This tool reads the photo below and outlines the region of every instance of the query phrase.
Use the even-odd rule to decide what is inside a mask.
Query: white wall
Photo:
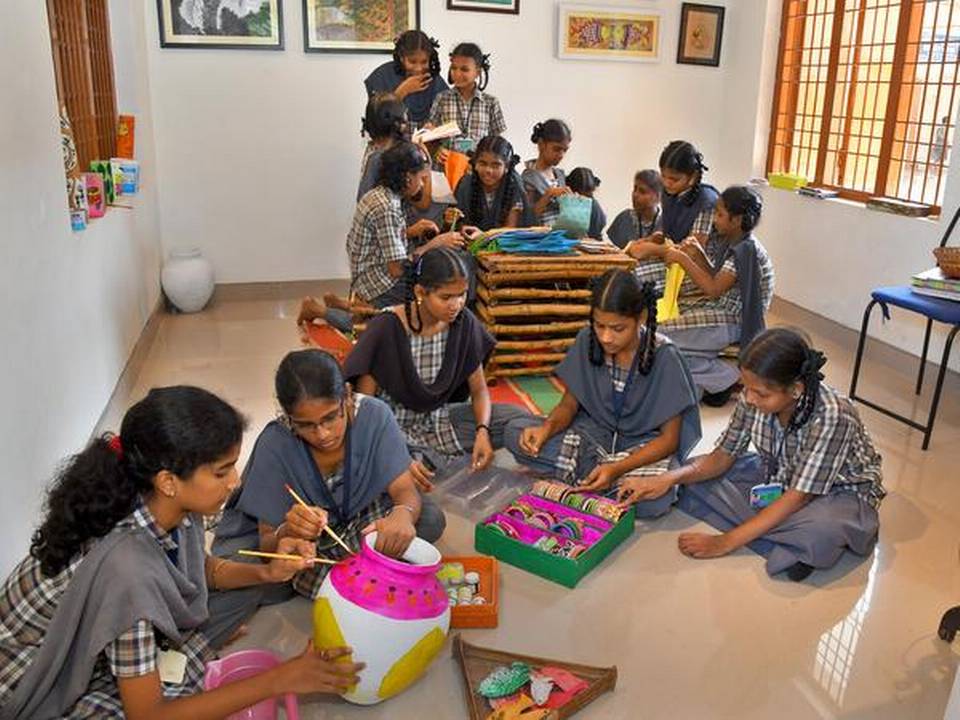
[[[343,243],[350,222],[362,148],[359,129],[366,98],[361,80],[388,55],[308,54],[303,53],[301,1],[284,2],[286,48],[285,52],[161,49],[157,38],[156,9],[152,1],[146,18],[162,187],[163,244],[166,250],[181,244],[198,245],[213,262],[219,282],[233,282],[345,277],[349,274]],[[655,165],[661,148],[674,138],[694,138],[708,157],[721,155],[722,129],[711,109],[720,106],[725,90],[724,70],[675,64],[680,2],[621,2],[617,4],[663,12],[661,61],[657,64],[563,61],[555,59],[556,11],[553,0],[523,0],[520,16],[446,11],[445,0],[422,0],[422,27],[442,41],[442,60],[457,42],[471,40],[492,54],[493,70],[488,91],[500,98],[509,126],[507,136],[524,159],[536,152],[529,139],[532,124],[555,115],[571,122],[575,140],[564,166],[590,165],[604,181],[599,197],[610,215],[628,205],[634,170]],[[736,25],[740,5],[728,9],[728,25]],[[729,35],[724,42],[724,55],[736,49]]]
[[[125,0],[111,2],[115,47],[120,108],[138,113],[138,141],[146,188],[135,210],[114,210],[80,234],[71,233],[67,209],[49,34],[44,3],[28,0],[6,2],[0,29],[0,67],[17,69],[0,74],[0,217],[3,223],[0,233],[0,333],[5,351],[0,356],[0,454],[4,465],[0,488],[0,577],[4,576],[24,553],[39,513],[42,490],[61,458],[83,447],[158,296],[159,231],[149,107],[143,56],[142,12]]]

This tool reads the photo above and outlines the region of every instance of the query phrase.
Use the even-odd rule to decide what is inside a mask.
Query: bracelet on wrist
[[[404,509],[406,510],[411,514],[411,521],[416,514],[414,509],[410,506],[405,504],[395,504],[391,509],[387,515],[392,515],[395,510],[400,509]]]
[[[476,425],[476,434],[477,432],[478,434],[481,429],[486,431],[488,435],[490,434],[490,430],[489,425],[488,425],[484,423],[480,423]]]

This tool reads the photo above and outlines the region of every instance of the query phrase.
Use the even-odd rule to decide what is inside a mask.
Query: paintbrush
[[[333,530],[328,524],[324,526],[324,531],[328,533],[330,537],[346,550],[351,555],[356,554]],[[303,500],[289,484],[284,484],[287,490],[295,500],[298,503],[309,510],[310,506]]]
[[[265,552],[249,550],[239,550],[238,555],[270,559],[293,560],[307,560],[308,562],[335,565],[339,563],[336,561],[324,558],[304,558],[298,555],[278,553]]]

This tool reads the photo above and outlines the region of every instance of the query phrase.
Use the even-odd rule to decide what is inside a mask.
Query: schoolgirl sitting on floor
[[[494,340],[465,305],[469,273],[461,255],[447,247],[428,251],[411,266],[405,303],[388,308],[370,320],[344,365],[345,376],[362,394],[379,396],[392,407],[413,454],[429,461],[413,463],[414,475],[421,489],[432,489],[430,464],[438,468],[454,457],[471,451],[474,469],[485,469],[492,461],[495,448],[502,446],[504,427],[508,421],[525,413],[512,406],[491,403],[482,366],[494,348]]]
[[[640,478],[665,472],[671,465],[683,460],[702,436],[694,383],[678,350],[657,332],[656,297],[651,284],[641,284],[631,272],[611,269],[598,280],[591,297],[591,325],[581,331],[554,373],[567,386],[562,400],[546,419],[520,418],[507,425],[506,444],[519,462],[592,492],[613,492],[626,502],[634,502],[633,487]],[[669,511],[675,497],[665,494],[652,501],[637,503],[638,517],[654,517]]]
[[[872,552],[879,530],[878,509],[885,493],[882,483],[881,459],[850,400],[822,382],[821,368],[827,360],[798,333],[788,329],[772,329],[757,336],[741,356],[743,391],[728,425],[711,454],[696,457],[685,466],[654,478],[645,478],[636,493],[648,501],[681,486],[679,508],[719,530],[721,534],[683,533],[679,538],[680,551],[693,558],[718,558],[745,546],[765,557],[770,576],[786,570],[791,579],[802,580],[817,568],[831,568],[847,549],[861,556]]]

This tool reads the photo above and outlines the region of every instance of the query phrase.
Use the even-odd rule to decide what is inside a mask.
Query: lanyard
[[[344,457],[342,469],[342,500],[339,507],[332,492],[312,455],[305,441],[301,441],[314,475],[315,482],[323,499],[325,506],[336,514],[341,524],[347,523],[349,516],[349,507],[351,492],[351,447],[352,423],[348,422],[344,447]]]
[[[474,109],[474,104],[477,99],[476,94],[470,99],[465,121],[461,110],[461,106],[463,100],[458,91],[456,91],[457,103],[457,109],[458,121],[460,124],[462,135],[469,137],[472,137],[469,126],[470,121],[472,117]]]
[[[613,377],[613,370],[611,370],[611,379],[613,407],[615,422],[611,452],[616,452],[616,448],[619,432],[619,424],[624,408],[627,394],[636,374],[639,359],[640,349],[638,348],[633,359],[622,391],[618,391]],[[615,367],[616,360],[614,356],[613,362]]]
[[[764,456],[765,473],[765,477],[768,483],[772,481],[779,473],[781,456],[785,449],[785,445],[787,434],[787,429],[783,429],[778,444],[774,438],[775,447],[774,453],[770,457]],[[770,424],[773,437],[776,438],[777,429],[776,424],[777,420],[774,414],[770,419]]]

